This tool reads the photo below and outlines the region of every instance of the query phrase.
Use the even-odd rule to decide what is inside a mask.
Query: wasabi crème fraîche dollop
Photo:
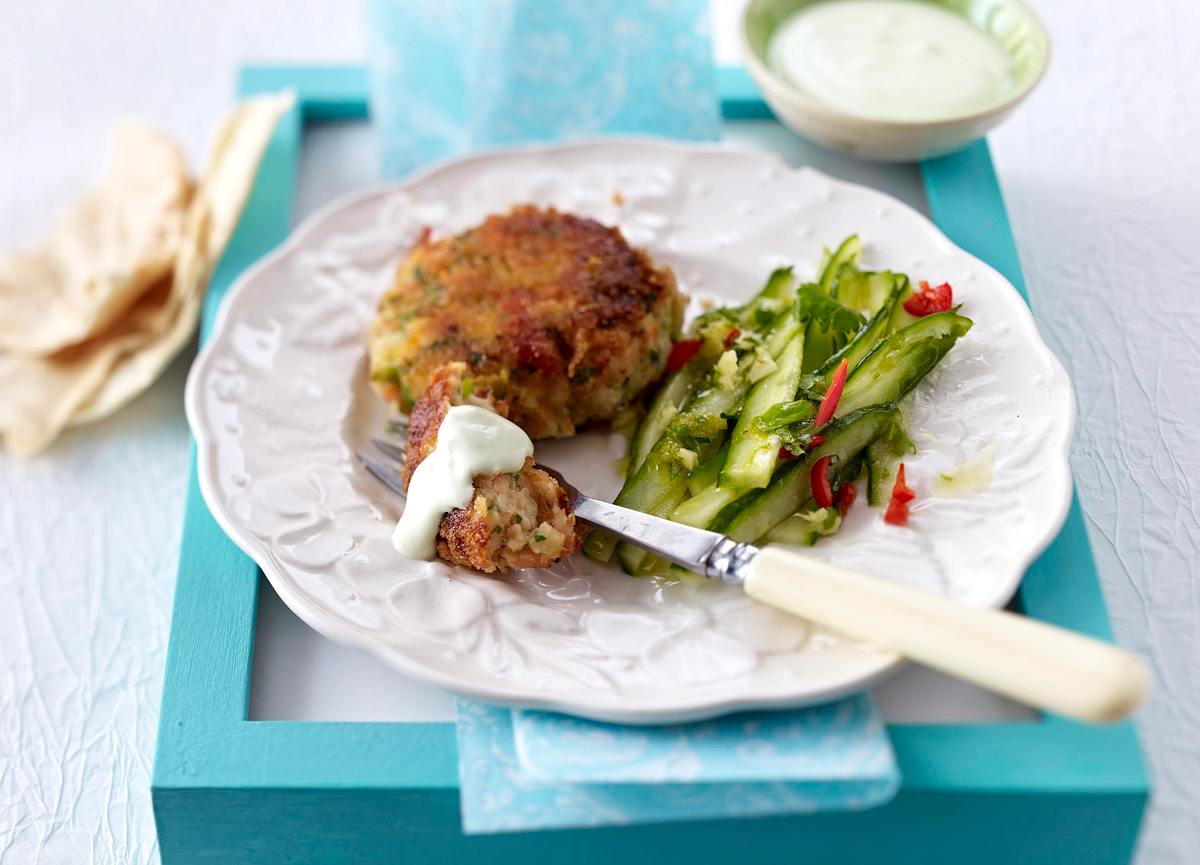
[[[531,439],[519,426],[491,411],[474,405],[462,405],[449,407],[438,431],[435,449],[417,466],[410,479],[404,511],[393,533],[393,546],[400,554],[412,559],[431,560],[435,558],[438,528],[443,516],[454,509],[465,507],[471,502],[474,491],[473,480],[476,476],[518,472],[534,451]]]
[[[811,5],[782,22],[768,41],[768,63],[776,74],[813,98],[849,113],[870,119],[900,122],[938,121],[986,109],[1002,101],[1014,87],[1010,58],[998,42],[953,11],[919,0],[836,0]]]

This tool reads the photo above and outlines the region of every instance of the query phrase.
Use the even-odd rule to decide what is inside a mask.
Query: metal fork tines
[[[691,571],[734,584],[741,584],[746,564],[759,551],[753,545],[735,542],[721,534],[684,525],[589,497],[568,482],[560,472],[538,463],[539,468],[554,477],[565,491],[577,519],[604,530]],[[400,467],[406,454],[403,446],[383,439],[373,438],[369,441],[385,459],[381,460],[360,451],[356,454],[367,470],[390,490],[401,497],[405,496]]]
[[[356,451],[356,456],[368,472],[393,492],[402,498],[406,497],[400,466],[404,463],[406,447],[373,437],[370,441],[374,448],[389,459],[387,463],[361,451]]]

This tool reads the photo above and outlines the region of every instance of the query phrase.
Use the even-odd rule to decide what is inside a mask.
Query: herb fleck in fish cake
[[[455,237],[420,243],[400,267],[394,285],[384,294],[369,333],[370,374],[379,395],[407,413],[439,369],[451,362],[465,363],[464,397],[478,389],[507,404],[510,418],[533,438],[570,436],[583,423],[610,418],[660,376],[682,319],[683,300],[670,269],[657,267],[643,251],[630,248],[617,229],[551,209],[519,206]]]

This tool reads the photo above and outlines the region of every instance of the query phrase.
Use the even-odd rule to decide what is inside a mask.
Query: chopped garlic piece
[[[555,557],[561,553],[565,542],[565,535],[556,529],[544,520],[533,532],[528,545],[532,550],[540,555]]]
[[[731,349],[722,353],[715,366],[718,385],[723,388],[732,390],[735,386],[738,369],[737,356],[735,351]]]
[[[778,365],[770,355],[765,352],[760,350],[756,354],[749,371],[749,382],[752,384],[757,382],[774,372],[778,369]]]

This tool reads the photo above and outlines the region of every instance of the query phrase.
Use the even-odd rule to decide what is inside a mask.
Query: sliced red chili
[[[668,359],[666,369],[668,373],[675,372],[681,368],[698,353],[703,344],[703,339],[694,339],[675,342],[672,346]]]
[[[836,497],[836,503],[841,514],[844,518],[857,496],[855,484],[853,482],[844,484],[837,492]]]
[[[905,465],[901,463],[898,469],[896,480],[894,484],[892,496],[902,502],[907,503],[911,501],[915,498],[915,492],[907,485],[905,475]]]
[[[784,461],[796,458],[797,455],[793,453],[786,447],[780,447],[777,458]]]
[[[816,461],[811,470],[810,479],[813,496],[818,507],[826,508],[833,506],[833,495],[828,474],[828,469],[833,456],[824,456]]]
[[[741,332],[740,328],[733,328],[728,334],[724,341],[723,347],[727,350],[731,347],[736,339],[740,336]]]
[[[810,447],[817,447],[825,443],[826,439],[823,435],[818,434],[812,436],[810,440]]]
[[[905,468],[902,462],[898,469],[891,497],[883,520],[889,524],[902,526],[907,525],[909,514],[909,504],[915,497],[915,493],[905,482]]]
[[[920,281],[919,286],[919,291],[910,296],[903,304],[904,309],[910,314],[917,317],[922,317],[935,313],[948,311],[952,307],[953,301],[953,291],[949,283],[944,283],[931,287],[927,281]]]
[[[906,526],[909,518],[909,510],[907,504],[893,499],[889,503],[884,516],[884,521],[889,524],[899,526]]]
[[[814,426],[820,428],[830,421],[833,417],[845,386],[848,370],[848,360],[843,359],[835,370],[830,384],[823,397],[814,420]]]

